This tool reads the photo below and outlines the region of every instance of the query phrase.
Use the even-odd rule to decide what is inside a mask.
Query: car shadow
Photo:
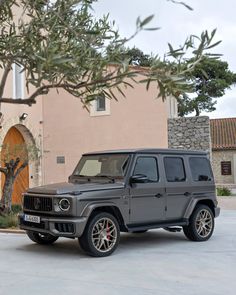
[[[162,250],[164,245],[170,245],[174,242],[175,243],[181,243],[186,240],[185,236],[181,233],[172,233],[162,230],[154,230],[143,233],[121,233],[120,243],[117,250],[119,249],[127,252],[135,250],[150,249],[154,247],[162,246]],[[52,257],[60,257],[60,259],[65,259],[69,257],[88,258],[88,257],[83,251],[80,247],[77,239],[68,239],[62,238],[51,245],[41,245],[33,243],[31,240],[25,240],[24,244],[17,248],[18,251],[23,251],[29,253],[35,253],[38,255],[46,255]],[[120,250],[117,254],[122,252]]]

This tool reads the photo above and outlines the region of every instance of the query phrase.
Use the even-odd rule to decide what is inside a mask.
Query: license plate
[[[38,216],[29,215],[25,214],[24,217],[24,221],[35,223],[40,223],[40,217]]]

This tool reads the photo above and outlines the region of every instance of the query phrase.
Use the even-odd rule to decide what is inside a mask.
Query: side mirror
[[[143,183],[148,182],[148,177],[146,175],[140,174],[136,174],[138,175],[134,175],[130,177],[130,181],[131,185],[133,183]]]

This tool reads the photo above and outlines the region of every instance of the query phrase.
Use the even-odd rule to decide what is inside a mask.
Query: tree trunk
[[[15,160],[11,160],[7,163],[5,163],[5,168],[0,168],[0,172],[4,173],[5,177],[5,180],[3,188],[2,197],[0,204],[0,213],[4,214],[8,214],[11,212],[12,202],[12,197],[14,182],[17,177],[23,169],[27,166],[28,162],[29,161],[26,161],[17,169],[20,159],[18,158]]]
[[[200,112],[198,108],[195,108],[196,114],[195,116],[200,116]]]
[[[3,212],[7,214],[8,214],[11,212],[12,200],[12,196],[14,181],[15,179],[14,174],[10,173],[7,173],[5,176],[5,180],[3,188],[2,203],[4,207],[3,208]]]

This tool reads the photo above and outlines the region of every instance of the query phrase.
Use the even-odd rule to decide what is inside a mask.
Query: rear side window
[[[193,157],[189,159],[189,162],[193,180],[196,181],[209,181],[213,179],[213,177],[211,169],[209,160],[207,158],[199,157]]]
[[[159,179],[158,171],[157,166],[157,162],[156,158],[152,157],[139,157],[136,162],[134,170],[133,175],[139,175],[139,174],[147,176],[149,182],[157,182]]]
[[[164,162],[166,177],[168,182],[182,182],[186,180],[185,168],[184,167],[183,159],[179,157],[166,157],[164,158]]]

